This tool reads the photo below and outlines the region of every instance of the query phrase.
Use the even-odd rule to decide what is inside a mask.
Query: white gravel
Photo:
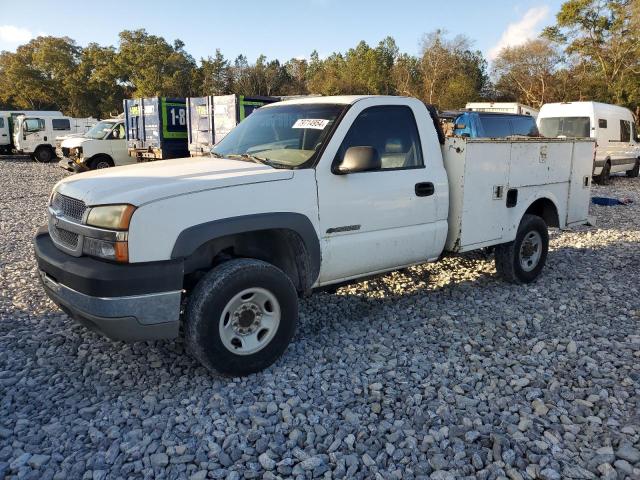
[[[284,357],[267,371],[237,381],[213,377],[184,353],[181,340],[130,344],[109,342],[77,325],[47,300],[38,282],[31,242],[35,229],[45,221],[45,206],[51,186],[66,173],[55,166],[3,158],[0,167],[0,478],[74,479],[133,478],[424,478],[531,479],[640,478],[640,179],[614,178],[611,186],[594,188],[594,194],[635,199],[633,206],[593,207],[599,226],[553,233],[548,265],[539,282],[523,287],[504,284],[496,278],[491,256],[477,253],[413,268],[339,290],[337,294],[320,293],[302,302],[299,332]]]

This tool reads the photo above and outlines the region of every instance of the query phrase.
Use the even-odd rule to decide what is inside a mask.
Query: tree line
[[[518,46],[503,49],[490,65],[468,37],[437,30],[423,35],[418,56],[400,52],[393,37],[386,37],[373,47],[362,41],[353,48],[321,58],[314,50],[308,59],[293,58],[285,62],[260,55],[252,64],[243,54],[230,61],[218,48],[212,55],[197,62],[186,50],[182,40],[169,41],[143,30],[126,30],[120,33],[118,46],[103,46],[93,43],[81,48],[69,37],[40,36],[10,52],[0,52],[0,109],[56,109],[74,116],[108,117],[121,111],[123,98],[155,96],[197,96],[235,93],[244,95],[361,94],[386,94],[415,96],[442,109],[462,108],[468,101],[516,101],[536,107],[554,101],[593,100],[624,105],[638,111],[640,103],[640,0],[568,0],[561,7],[554,25],[545,29],[540,37]]]

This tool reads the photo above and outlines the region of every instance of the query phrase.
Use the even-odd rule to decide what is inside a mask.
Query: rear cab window
[[[480,117],[483,130],[483,136],[489,138],[503,138],[512,135],[512,131],[509,117],[502,115],[481,115]]]

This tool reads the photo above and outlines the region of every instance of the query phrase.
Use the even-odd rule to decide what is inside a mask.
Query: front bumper
[[[46,293],[63,311],[87,327],[114,340],[135,341],[174,338],[178,335],[182,294],[183,261],[170,261],[139,264],[116,264],[87,257],[73,257],[57,249],[50,238],[47,230],[44,226],[37,232],[34,243],[41,280]]]
[[[58,166],[70,172],[77,173],[87,171],[90,169],[83,163],[77,163],[73,160],[67,157],[63,157],[58,163]]]

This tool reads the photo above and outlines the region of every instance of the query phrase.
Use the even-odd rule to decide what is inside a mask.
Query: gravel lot
[[[263,373],[236,380],[213,377],[184,353],[181,340],[133,344],[113,343],[78,326],[47,300],[39,285],[31,245],[33,231],[45,221],[45,204],[52,185],[67,174],[55,166],[4,157],[0,162],[0,430],[0,477],[77,479],[130,478],[416,478],[541,479],[640,478],[640,179],[615,178],[610,186],[593,188],[596,194],[635,199],[634,206],[592,207],[599,226],[552,234],[552,247],[546,271],[538,282],[524,288],[505,284],[496,279],[492,259],[479,254],[447,259],[439,264],[417,267],[338,290],[336,294],[321,293],[302,302],[298,334],[282,360]]]

